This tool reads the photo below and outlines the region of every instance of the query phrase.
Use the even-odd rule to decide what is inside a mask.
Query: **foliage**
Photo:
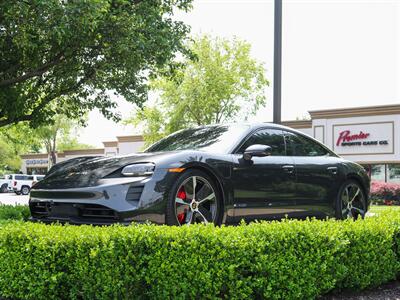
[[[387,213],[357,221],[314,220],[252,223],[233,227],[217,227],[201,225],[174,227],[148,225],[116,226],[104,227],[47,225],[27,223],[14,223],[2,226],[0,233],[0,296],[21,299],[194,299],[228,298],[233,299],[312,299],[335,288],[360,289],[377,285],[395,278],[399,271],[399,254],[400,213]]]
[[[265,71],[263,65],[251,57],[250,43],[235,38],[231,40],[220,38],[215,38],[205,35],[194,40],[188,46],[197,59],[192,60],[186,59],[183,63],[183,67],[172,74],[165,74],[151,81],[151,88],[160,95],[160,99],[153,105],[148,105],[131,119],[127,121],[137,125],[143,123],[145,141],[149,144],[174,131],[194,125],[202,125],[232,121],[239,119],[245,119],[250,115],[255,114],[260,106],[265,105],[265,87],[269,84],[264,75]]]
[[[10,145],[5,142],[6,141],[0,140],[0,168],[0,172],[4,174],[6,171],[4,170],[14,171],[19,169],[21,162],[20,158],[16,155]]]
[[[27,221],[30,215],[29,207],[25,205],[4,205],[0,204],[0,222],[5,221],[16,220]]]
[[[54,119],[54,123],[47,125],[40,126],[36,129],[34,134],[39,142],[43,145],[47,153],[49,153],[52,165],[56,164],[56,151],[72,150],[80,148],[91,148],[91,146],[89,145],[79,143],[76,136],[77,136],[81,123],[75,120],[69,118],[64,115],[57,115]]]
[[[0,128],[0,173],[6,173],[15,172],[19,171],[21,164],[21,160],[19,156],[21,154],[29,152],[38,152],[41,148],[40,144],[35,137],[34,131],[27,124],[21,123],[16,125]]]
[[[97,108],[108,118],[119,118],[113,111],[116,104],[111,97],[112,93],[123,97],[128,101],[141,105],[147,98],[147,80],[161,69],[175,66],[172,62],[177,54],[189,54],[183,45],[189,30],[186,25],[172,18],[177,9],[187,11],[191,6],[191,0],[101,0],[87,1],[32,0],[28,1],[0,1],[0,127],[28,120],[32,126],[47,124],[55,114],[63,114],[74,118],[83,116],[89,110]]]

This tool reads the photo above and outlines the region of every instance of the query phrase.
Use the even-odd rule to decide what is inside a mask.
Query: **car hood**
[[[133,163],[150,162],[156,163],[165,156],[171,155],[171,152],[161,152],[157,153],[139,153],[126,156],[110,157],[97,157],[90,159],[71,165],[66,165],[49,174],[41,181],[36,184],[32,189],[52,189],[75,188],[93,186],[97,185],[99,180],[125,166]]]

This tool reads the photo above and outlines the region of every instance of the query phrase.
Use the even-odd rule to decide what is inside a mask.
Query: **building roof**
[[[30,153],[26,154],[19,156],[23,159],[46,159],[48,158],[48,154],[46,152],[45,154],[41,153]]]
[[[387,115],[400,114],[400,104],[394,104],[392,105],[384,105],[376,106],[360,107],[342,108],[334,109],[320,110],[308,111],[312,119],[318,119],[341,118],[365,116]]]
[[[65,156],[66,155],[81,155],[104,154],[104,149],[102,148],[98,148],[100,149],[86,149],[70,150],[66,150],[63,152]]]
[[[282,121],[281,124],[285,126],[290,127],[294,129],[311,128],[312,126],[312,120],[290,120],[288,121]]]
[[[117,136],[118,143],[119,142],[139,142],[144,141],[144,139],[142,135],[133,135],[129,136]]]

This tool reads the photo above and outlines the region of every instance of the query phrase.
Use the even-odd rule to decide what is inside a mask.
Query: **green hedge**
[[[175,227],[144,225],[99,227],[47,225],[19,222],[13,222],[0,227],[0,296],[21,299],[205,299],[218,298],[241,299],[249,298],[286,299],[310,299],[334,289],[360,289],[377,285],[395,278],[399,271],[399,253],[397,241],[400,230],[400,215],[396,213],[387,213],[379,216],[357,221],[302,221],[264,222],[247,225],[224,227],[203,226]]]
[[[29,207],[25,205],[6,205],[0,204],[0,223],[11,220],[26,220],[29,218],[30,214]]]

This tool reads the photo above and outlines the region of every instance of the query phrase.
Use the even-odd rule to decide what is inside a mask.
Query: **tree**
[[[186,58],[183,63],[184,67],[178,70],[171,76],[166,75],[158,77],[151,82],[151,87],[160,96],[154,105],[147,105],[125,123],[141,124],[144,129],[144,136],[147,143],[151,143],[163,136],[180,129],[194,125],[201,125],[245,119],[249,116],[255,114],[259,107],[265,104],[265,87],[269,84],[265,77],[265,71],[263,65],[250,56],[250,45],[246,42],[235,38],[231,40],[220,38],[212,38],[206,35],[196,39],[188,46],[197,59],[192,60]]]
[[[23,123],[19,123],[19,124],[11,126],[7,126],[0,129],[0,170],[18,171],[20,169],[21,163],[20,155],[24,153],[31,152],[39,152],[41,147],[40,142],[38,142],[35,136],[34,132],[28,125]]]
[[[162,68],[173,68],[173,59],[178,53],[189,54],[183,44],[189,30],[183,23],[172,19],[175,9],[187,11],[191,6],[191,0],[107,0],[85,1],[35,0],[0,1],[0,127],[28,120],[32,126],[47,124],[55,115],[64,114],[69,117],[78,118],[84,116],[87,111],[97,108],[108,118],[120,118],[112,111],[116,105],[111,96],[112,92],[140,106],[147,98],[147,79]]]
[[[50,124],[46,126],[41,126],[36,129],[35,134],[36,138],[39,142],[45,149],[49,155],[51,164],[52,165],[56,164],[57,160],[56,153],[60,151],[87,148],[91,148],[91,146],[89,145],[79,143],[76,137],[81,124],[77,121],[68,119],[65,115],[59,115],[55,117],[54,123]]]

